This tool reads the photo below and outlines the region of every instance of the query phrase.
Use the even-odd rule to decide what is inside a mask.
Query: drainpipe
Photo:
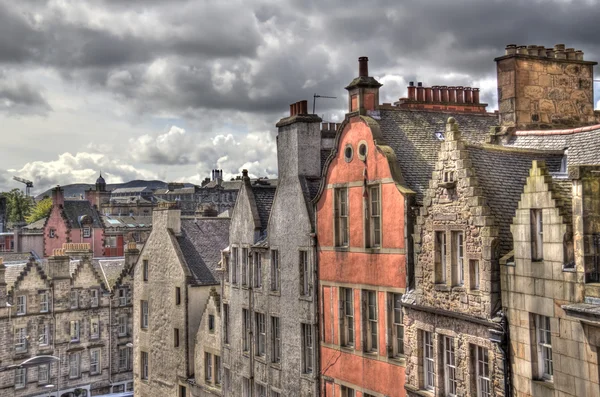
[[[317,327],[315,335],[313,337],[314,358],[315,358],[314,366],[315,370],[314,371],[315,374],[320,374],[320,341],[321,337],[320,333],[319,318],[320,313],[319,308],[319,292],[320,292],[318,280],[318,265],[317,242],[316,232],[315,234],[314,232],[309,234],[310,239],[309,244],[311,248],[313,257],[313,279],[312,286],[314,286],[313,290],[314,314],[313,320]],[[320,377],[317,375],[316,396],[320,396]],[[316,225],[316,218],[315,223]]]
[[[499,329],[491,328],[489,330],[489,340],[493,343],[497,344],[502,354],[504,385],[504,395],[508,397],[512,396],[510,366],[509,346],[510,346],[509,340],[508,323],[504,312],[502,312],[499,326]]]
[[[109,297],[109,330],[108,334],[109,338],[109,347],[108,351],[109,363],[109,382],[111,386],[111,393],[112,391],[112,353],[113,337],[112,314],[112,304],[114,297],[114,290]],[[98,298],[101,299],[100,293]]]
[[[249,246],[248,249],[248,256],[246,259],[247,268],[246,275],[247,279],[246,279],[248,291],[248,306],[249,308],[248,313],[250,317],[249,323],[250,327],[249,334],[250,332],[250,338],[248,348],[249,348],[250,364],[250,379],[251,381],[249,386],[251,390],[249,391],[251,396],[254,393],[252,393],[254,382],[254,366],[255,362],[254,357],[254,339],[255,319],[253,303],[254,299],[253,294],[253,276],[254,262],[252,262],[252,266],[250,266],[250,259],[253,254]],[[265,320],[266,323],[266,317]]]

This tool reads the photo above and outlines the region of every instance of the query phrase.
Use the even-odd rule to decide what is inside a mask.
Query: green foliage
[[[33,205],[33,200],[25,195],[20,189],[15,188],[9,192],[2,193],[7,199],[7,219],[9,223],[17,223],[24,222],[29,214]]]
[[[46,197],[40,201],[31,209],[30,214],[26,218],[26,222],[29,224],[46,217],[49,215],[52,208],[52,198]]]

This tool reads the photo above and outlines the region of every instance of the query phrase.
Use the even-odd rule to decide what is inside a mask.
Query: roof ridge
[[[523,153],[528,154],[536,154],[559,155],[564,155],[564,151],[560,150],[546,150],[542,149],[528,148],[509,146],[504,146],[495,144],[485,143],[480,143],[465,141],[465,147],[471,147],[478,148],[486,150],[491,150],[503,152]]]

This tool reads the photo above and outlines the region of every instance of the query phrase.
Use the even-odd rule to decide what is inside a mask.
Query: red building
[[[326,165],[322,190],[317,199],[317,217],[321,318],[321,334],[320,367],[323,395],[351,397],[382,395],[393,397],[405,395],[404,387],[403,328],[400,301],[406,287],[407,233],[405,211],[413,193],[405,186],[397,167],[395,154],[388,146],[384,146],[379,124],[366,114],[375,110],[379,100],[379,83],[367,74],[367,58],[360,58],[360,75],[348,86],[350,111],[339,129],[334,150]]]

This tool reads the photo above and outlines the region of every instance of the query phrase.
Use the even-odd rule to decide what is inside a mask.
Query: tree
[[[30,214],[31,208],[33,204],[31,198],[26,196],[20,189],[15,188],[9,192],[4,193],[4,195],[7,199],[7,218],[8,222],[13,223],[18,223],[25,222],[26,217]]]
[[[26,218],[27,223],[29,224],[46,217],[49,215],[52,208],[52,198],[46,197],[38,202],[31,210],[29,215]]]

